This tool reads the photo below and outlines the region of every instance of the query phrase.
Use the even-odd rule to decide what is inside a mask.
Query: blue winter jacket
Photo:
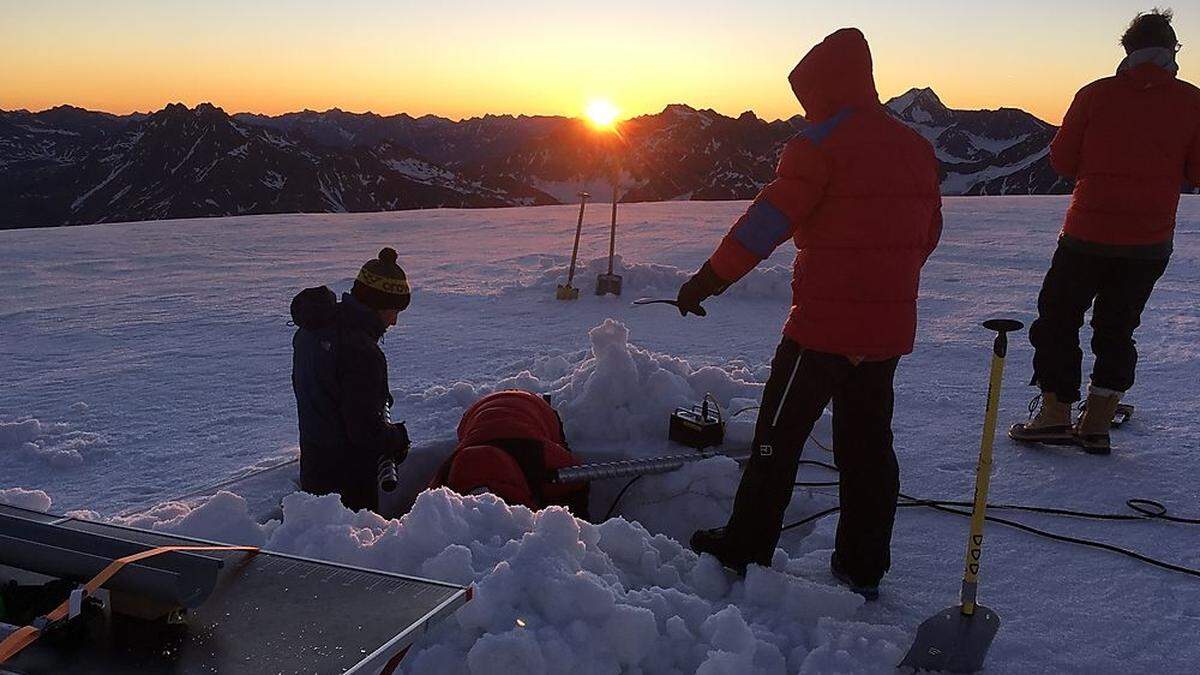
[[[324,295],[298,296],[292,314],[307,317],[293,336],[293,385],[297,402],[301,452],[301,489],[314,494],[339,493],[348,508],[377,508],[376,480],[378,460],[386,455],[402,461],[409,443],[405,427],[388,422],[387,409],[391,404],[386,358],[378,343],[387,328],[377,314],[346,292],[338,304],[326,288]]]

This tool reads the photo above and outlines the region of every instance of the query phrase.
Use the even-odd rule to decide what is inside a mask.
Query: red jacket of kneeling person
[[[578,517],[587,519],[588,484],[560,484],[548,482],[547,472],[580,464],[568,448],[561,420],[555,410],[541,397],[526,391],[506,390],[486,396],[473,405],[464,413],[457,430],[459,442],[455,450],[440,468],[430,487],[447,487],[462,494],[490,492],[511,505],[524,505],[534,510],[553,505],[565,506]]]
[[[938,166],[932,147],[924,138],[895,119],[880,103],[873,80],[871,55],[865,37],[855,28],[835,31],[806,55],[789,76],[792,89],[805,110],[808,127],[786,145],[777,168],[777,178],[762,190],[708,261],[712,270],[725,284],[736,282],[790,238],[798,250],[794,263],[793,304],[783,333],[805,349],[870,359],[884,359],[910,353],[914,347],[919,271],[939,240],[942,224]]]
[[[1062,233],[1073,239],[1092,244],[1127,247],[1151,247],[1156,244],[1168,252],[1172,240],[1181,188],[1185,182],[1200,186],[1200,89],[1175,77],[1174,73],[1154,63],[1143,63],[1087,85],[1077,93],[1051,146],[1051,162],[1057,173],[1077,179]]]

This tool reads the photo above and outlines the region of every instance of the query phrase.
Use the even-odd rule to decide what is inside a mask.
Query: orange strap
[[[113,560],[99,573],[82,586],[88,596],[93,594],[126,565],[163,554],[174,552],[223,551],[244,551],[253,555],[259,551],[258,547],[246,546],[163,546],[153,548]],[[40,629],[33,626],[23,626],[0,642],[0,664],[3,664],[37,639],[41,633]],[[49,624],[65,619],[69,612],[70,597],[42,618]]]

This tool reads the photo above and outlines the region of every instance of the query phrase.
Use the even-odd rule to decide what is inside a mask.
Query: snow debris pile
[[[106,445],[105,439],[97,434],[87,432],[72,430],[70,424],[62,422],[54,423],[44,423],[35,418],[24,418],[9,422],[0,422],[0,453],[13,452],[23,453],[44,461],[55,467],[69,467],[81,465],[84,461],[85,454]]]
[[[234,543],[244,545],[263,546],[269,533],[278,525],[278,521],[269,521],[261,526],[251,513],[245,498],[227,491],[219,491],[214,495],[195,504],[177,501],[172,501],[161,503],[147,511],[129,516],[111,519],[117,524],[170,533],[178,533],[202,539]]]
[[[641,525],[616,518],[596,526],[577,520],[563,509],[551,508],[535,513],[523,507],[510,507],[491,495],[464,497],[442,489],[421,494],[410,513],[395,521],[365,511],[350,512],[334,496],[316,497],[296,492],[283,500],[283,522],[254,523],[240,497],[225,492],[194,508],[168,504],[129,523],[208,538],[219,528],[222,540],[261,545],[270,550],[475,585],[475,598],[415,646],[403,663],[403,672],[488,673],[500,672],[561,673],[585,668],[585,672],[699,673],[888,672],[900,656],[904,635],[896,628],[850,622],[863,600],[849,591],[779,571],[798,565],[779,549],[773,569],[753,568],[744,581],[733,578],[710,558],[700,558],[670,538],[650,535]]]
[[[563,418],[571,443],[583,441],[626,441],[664,438],[667,417],[677,407],[697,403],[709,392],[726,411],[756,405],[767,369],[752,370],[740,364],[695,367],[684,359],[643,349],[629,342],[629,329],[619,321],[608,319],[588,332],[592,350],[571,355],[534,357],[519,374],[480,386],[460,382],[448,387],[436,386],[407,402],[419,405],[454,406],[465,409],[480,398],[495,391],[514,388],[550,395]],[[729,440],[748,442],[752,435],[753,415],[730,420]],[[629,454],[638,454],[636,447],[630,447]]]
[[[686,271],[673,266],[657,264],[627,262],[620,254],[613,257],[613,273],[622,276],[623,294],[631,296],[647,296],[674,297],[680,285],[686,281],[694,270]],[[755,269],[727,291],[725,295],[742,299],[789,299],[791,295],[792,270],[783,264]],[[569,267],[563,263],[547,267],[540,277],[529,285],[508,287],[505,291],[512,292],[530,289],[554,289],[557,285],[565,283]],[[601,257],[577,266],[574,285],[578,286],[590,284],[597,274],[608,273],[608,257]],[[595,296],[581,293],[581,298]]]
[[[48,494],[41,490],[31,490],[18,487],[4,489],[0,489],[0,504],[38,511],[47,512],[51,507],[52,501]]]

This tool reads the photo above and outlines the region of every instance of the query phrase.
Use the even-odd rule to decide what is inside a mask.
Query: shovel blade
[[[943,671],[957,673],[972,673],[981,670],[988,650],[999,628],[1000,618],[995,612],[983,606],[977,605],[974,614],[969,616],[962,614],[961,607],[956,605],[942,611],[923,622],[918,629],[912,646],[899,666],[921,671]]]

